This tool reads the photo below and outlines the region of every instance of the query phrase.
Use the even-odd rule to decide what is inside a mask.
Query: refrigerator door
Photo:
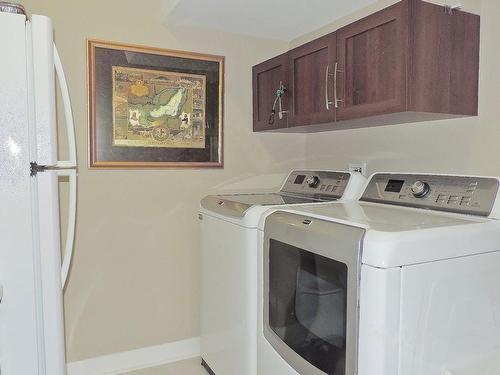
[[[33,181],[29,173],[30,152],[29,137],[28,83],[27,70],[28,53],[25,16],[0,12],[0,50],[9,52],[3,53],[0,62],[0,143],[0,282],[3,287],[3,298],[0,303],[0,370],[2,375],[35,375],[44,374],[44,365],[39,343],[40,336],[37,326],[40,311],[36,296],[37,279],[34,252],[37,245],[37,237],[33,230],[34,211],[36,207],[32,205],[34,192]]]

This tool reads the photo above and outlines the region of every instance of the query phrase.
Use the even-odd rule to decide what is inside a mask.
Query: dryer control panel
[[[300,170],[293,170],[290,174],[280,191],[283,193],[288,193],[294,195],[306,196],[316,199],[326,200],[337,199],[341,197],[346,189],[350,178],[350,174],[346,172],[324,171]]]
[[[460,213],[487,216],[491,213],[498,191],[499,183],[496,178],[460,176],[409,174],[378,173],[371,178],[360,200],[365,201],[397,205]]]

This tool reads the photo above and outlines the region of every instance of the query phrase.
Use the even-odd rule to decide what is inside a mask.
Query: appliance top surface
[[[384,232],[398,232],[422,229],[454,226],[486,222],[491,220],[480,217],[461,215],[418,209],[366,202],[349,202],[343,203],[339,202],[334,204],[314,205],[306,205],[296,209],[288,210],[308,217],[310,216],[357,226],[372,230]]]
[[[308,235],[314,236],[314,228],[322,227],[315,222],[331,222],[331,227],[328,231],[331,236],[331,243],[334,249],[339,226],[352,226],[366,230],[363,242],[362,263],[373,267],[384,268],[398,267],[491,252],[500,250],[500,221],[480,216],[466,215],[367,202],[339,202],[320,205],[306,205],[275,211],[267,217],[263,228],[265,236],[273,237],[271,222],[283,222],[289,230],[299,229],[304,242],[309,243]],[[295,245],[297,236],[290,236],[290,244]]]

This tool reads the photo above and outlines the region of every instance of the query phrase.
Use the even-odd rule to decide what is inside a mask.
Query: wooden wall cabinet
[[[344,27],[333,33],[296,48],[281,56],[283,65],[288,59],[288,69],[283,69],[289,89],[286,95],[290,106],[286,124],[280,124],[281,129],[288,128],[297,131],[312,131],[374,126],[477,115],[478,102],[479,48],[480,17],[476,15],[455,10],[451,12],[442,6],[418,0],[405,0]],[[258,87],[254,86],[254,98],[261,96]]]

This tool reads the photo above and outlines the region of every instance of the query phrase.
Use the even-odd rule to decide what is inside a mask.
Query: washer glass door
[[[277,211],[267,217],[264,228],[263,261],[263,332],[266,339],[286,362],[300,375],[351,375],[356,373],[358,340],[358,308],[360,252],[365,229],[282,211]]]
[[[305,360],[327,374],[338,375],[345,375],[346,339],[347,298],[347,265],[345,264],[275,240],[270,240],[269,255],[269,326],[281,340]]]

